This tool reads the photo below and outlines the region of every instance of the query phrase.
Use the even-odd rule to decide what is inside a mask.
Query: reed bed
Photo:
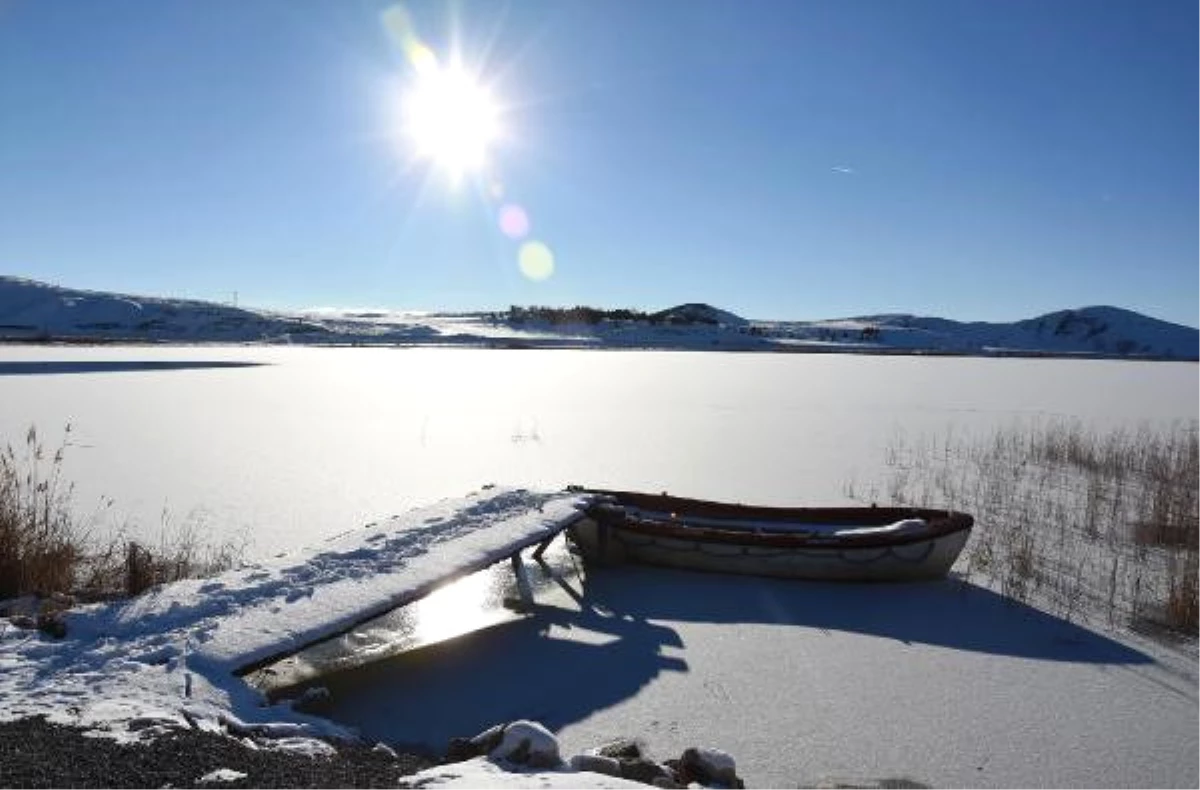
[[[973,513],[977,525],[956,569],[967,577],[986,576],[1007,596],[1036,604],[1068,619],[1105,620],[1111,626],[1163,634],[1197,636],[1198,604],[1198,487],[1200,480],[1196,421],[1167,428],[1097,431],[1069,419],[1007,427],[985,436],[923,436],[913,441],[899,433],[886,448],[885,500],[895,504],[943,507]],[[847,492],[855,498],[875,500],[879,492],[871,489],[862,496],[851,487]]]
[[[6,443],[0,453],[0,601],[31,595],[44,600],[71,598],[94,599],[137,594],[154,585],[185,578],[209,575],[236,565],[244,547],[231,543],[213,543],[205,538],[202,519],[189,518],[175,524],[166,512],[154,542],[130,540],[128,524],[114,528],[109,517],[112,502],[101,502],[90,516],[80,516],[73,506],[74,486],[64,479],[63,466],[71,441],[71,425],[67,425],[57,446],[49,450],[35,427],[29,427],[23,444]]]

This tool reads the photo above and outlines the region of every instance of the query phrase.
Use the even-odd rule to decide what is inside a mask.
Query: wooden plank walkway
[[[545,544],[580,519],[593,496],[576,492],[543,492],[493,488],[409,512],[338,537],[318,547],[231,571],[214,578],[169,584],[129,602],[112,621],[108,633],[119,637],[122,628],[144,630],[153,624],[188,641],[188,665],[203,672],[222,671],[245,674],[348,631],[391,610],[415,602],[445,584],[517,555],[528,547]]]

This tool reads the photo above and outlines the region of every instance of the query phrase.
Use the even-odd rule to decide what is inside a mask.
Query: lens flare
[[[533,281],[544,281],[553,275],[555,268],[555,263],[553,253],[547,245],[539,241],[527,241],[522,244],[518,253],[519,268],[524,276]]]
[[[438,60],[436,55],[429,47],[418,43],[409,54],[409,59],[414,69],[418,74],[425,75],[435,72],[438,68]]]
[[[437,67],[437,58],[434,52],[422,42],[415,32],[415,28],[407,11],[403,6],[393,5],[385,10],[381,15],[383,26],[394,43],[398,46],[415,70],[419,73]]]
[[[530,230],[530,223],[528,215],[524,209],[518,205],[512,204],[506,204],[499,211],[498,223],[503,234],[514,240],[519,240],[527,236]]]

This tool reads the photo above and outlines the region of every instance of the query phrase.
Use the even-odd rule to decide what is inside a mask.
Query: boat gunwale
[[[632,492],[585,489],[602,498],[587,509],[589,516],[615,529],[690,541],[818,550],[833,550],[885,548],[929,542],[973,528],[974,517],[958,511],[925,508],[867,507],[806,508],[755,506]],[[687,516],[711,519],[733,519],[804,523],[840,523],[851,529],[855,526],[881,526],[906,519],[919,518],[927,524],[922,530],[895,534],[865,533],[860,535],[801,532],[756,531],[745,526],[725,528],[688,524]],[[621,504],[663,514],[661,519],[630,515]]]

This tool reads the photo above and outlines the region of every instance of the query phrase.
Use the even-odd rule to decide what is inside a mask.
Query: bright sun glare
[[[487,161],[488,150],[499,134],[498,109],[488,90],[460,67],[430,64],[420,71],[416,83],[406,97],[404,108],[405,131],[415,146],[417,155],[430,160],[456,177],[480,170]]]

